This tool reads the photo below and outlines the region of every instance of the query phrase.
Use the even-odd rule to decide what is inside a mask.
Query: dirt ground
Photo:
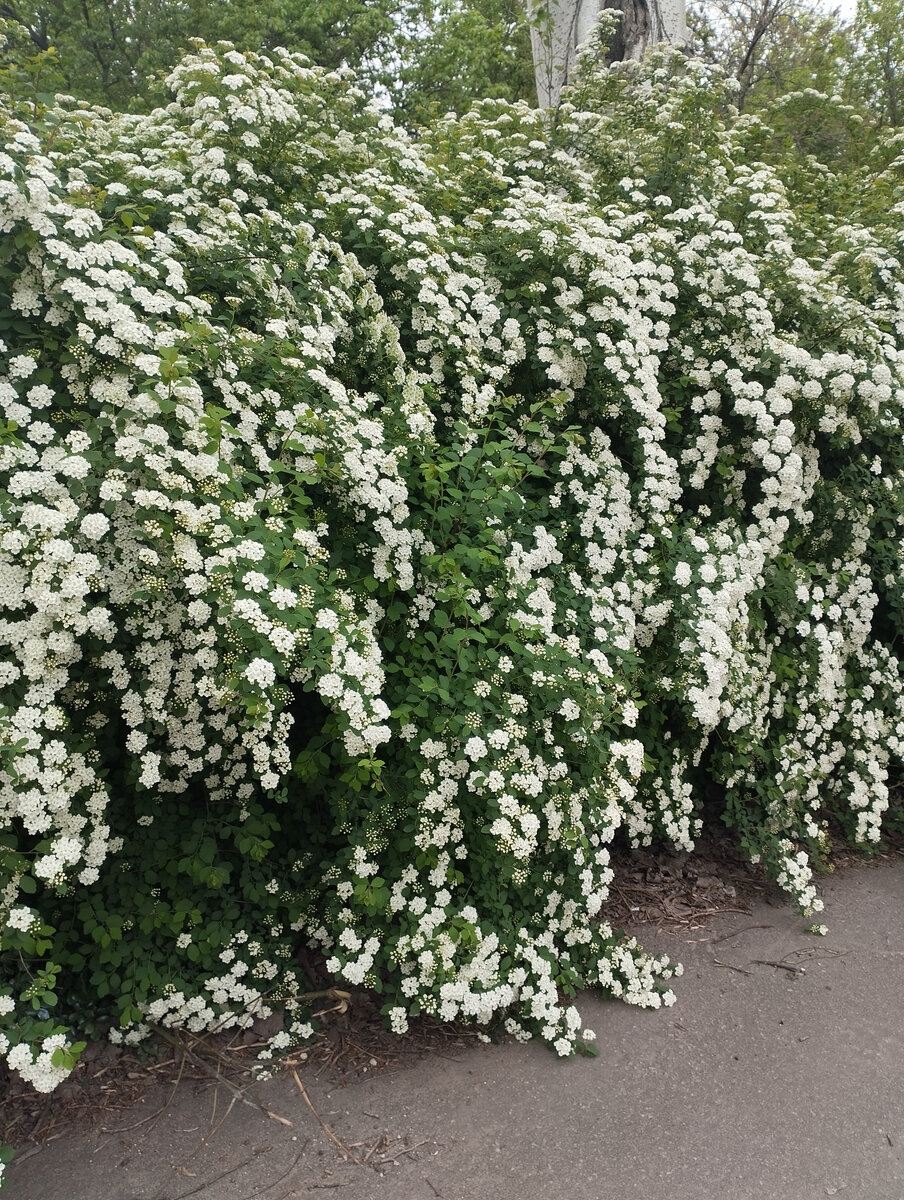
[[[247,1069],[257,1047],[224,1039],[171,1044],[150,1061],[94,1045],[72,1078],[51,1098],[9,1088],[2,1103],[2,1123],[18,1150],[3,1200],[282,1200],[335,1193],[345,1200],[645,1200],[660,1193],[692,1200],[797,1200],[838,1195],[844,1200],[900,1200],[904,1193],[904,857],[898,851],[866,864],[847,863],[823,881],[828,936],[813,937],[783,899],[720,846],[718,856],[632,856],[631,869],[619,872],[611,916],[637,933],[645,947],[684,962],[676,1007],[651,1013],[586,995],[579,1006],[598,1037],[599,1057],[562,1062],[539,1045],[483,1045],[470,1030],[424,1024],[403,1040],[381,1030],[365,995],[324,997],[323,1037],[269,1081],[250,1084]]]

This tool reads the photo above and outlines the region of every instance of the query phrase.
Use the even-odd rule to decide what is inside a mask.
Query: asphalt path
[[[904,861],[857,867],[824,881],[826,937],[810,935],[795,912],[778,904],[759,904],[749,913],[727,913],[697,928],[637,930],[645,946],[684,963],[676,1006],[651,1013],[589,995],[580,1001],[585,1020],[597,1033],[598,1058],[562,1061],[538,1044],[477,1046],[451,1058],[431,1056],[404,1069],[340,1078],[284,1075],[256,1085],[249,1094],[261,1108],[235,1102],[224,1121],[230,1096],[221,1090],[214,1114],[211,1088],[183,1085],[157,1118],[171,1091],[152,1092],[102,1126],[71,1129],[12,1165],[3,1200],[294,1200],[305,1197],[369,1200],[763,1200],[904,1200]]]

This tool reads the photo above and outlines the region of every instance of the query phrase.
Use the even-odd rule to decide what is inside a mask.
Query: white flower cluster
[[[0,1050],[5,1053],[7,1067],[16,1072],[38,1092],[49,1093],[71,1072],[68,1066],[55,1066],[52,1061],[56,1051],[68,1051],[71,1044],[65,1034],[54,1034],[42,1039],[39,1046],[34,1048],[23,1042],[11,1047],[1,1044],[6,1041],[4,1035],[0,1034]]]
[[[0,232],[12,236],[10,314],[33,334],[0,349],[0,407],[17,432],[0,446],[1,741],[0,824],[28,845],[0,886],[6,938],[27,937],[48,896],[59,906],[101,880],[141,907],[140,919],[96,920],[92,963],[120,937],[157,955],[123,1040],[138,1041],[153,1024],[200,1030],[249,1020],[300,992],[287,929],[324,950],[338,979],[386,989],[388,1021],[400,1033],[414,1011],[487,1023],[504,1012],[516,1037],[538,1034],[565,1055],[586,1035],[563,993],[585,983],[648,1006],[671,1002],[670,965],[618,940],[605,923],[613,837],[691,849],[700,826],[700,785],[717,784],[742,835],[804,909],[818,911],[810,858],[825,843],[828,805],[860,842],[877,840],[889,800],[888,769],[904,753],[904,683],[891,644],[902,615],[904,292],[865,300],[816,251],[773,171],[747,165],[739,133],[712,129],[712,166],[697,162],[669,196],[649,195],[639,167],[706,86],[696,66],[630,65],[593,85],[623,89],[632,117],[564,108],[555,132],[527,108],[492,102],[417,144],[363,104],[356,88],[281,51],[269,58],[199,48],[169,78],[175,101],[145,117],[110,118],[62,104],[53,147],[11,118],[0,163]],[[3,1047],[16,1070],[49,1081],[45,1051]],[[839,256],[883,249],[870,231],[834,231]],[[118,224],[125,200],[149,214],[143,226]],[[159,982],[172,954],[185,975]],[[890,249],[883,270],[901,275]]]

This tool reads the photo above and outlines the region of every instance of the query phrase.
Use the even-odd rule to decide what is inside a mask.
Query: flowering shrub
[[[3,681],[0,852],[0,1047],[10,1066],[47,1091],[73,1067],[86,1014],[115,1019],[114,1040],[139,1041],[153,1024],[198,1030],[247,1024],[279,1005],[288,1012],[279,1047],[310,1036],[298,945],[321,947],[336,979],[380,991],[394,1030],[419,1012],[486,1023],[500,1015],[516,1038],[539,1035],[564,1055],[591,1038],[570,998],[589,985],[641,1005],[670,1004],[672,966],[619,937],[605,920],[613,836],[692,849],[707,788],[720,787],[736,835],[807,913],[820,909],[811,876],[832,819],[856,843],[880,838],[890,760],[902,757],[902,684],[894,646],[902,615],[904,324],[900,190],[871,227],[790,205],[779,171],[748,158],[752,123],[720,124],[718,87],[679,55],[586,75],[554,123],[523,105],[487,102],[414,143],[340,74],[327,74],[286,53],[263,59],[220,46],[187,55],[169,78],[173,102],[147,116],[117,116],[64,99],[30,119],[8,110],[0,159]]]

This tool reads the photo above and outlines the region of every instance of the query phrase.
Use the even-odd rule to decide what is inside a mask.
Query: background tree
[[[532,31],[532,47],[540,107],[557,107],[563,87],[574,79],[579,49],[590,41],[604,10],[619,14],[620,20],[607,29],[605,37],[610,62],[638,59],[648,49],[660,43],[683,45],[687,38],[685,0],[528,0]]]
[[[55,49],[65,89],[81,98],[116,107],[128,107],[144,92],[147,75],[171,59],[177,38],[174,23],[176,8],[165,0],[150,0],[146,3],[119,3],[115,0],[60,0],[32,5],[25,0],[5,0],[0,6],[0,14],[26,31],[37,52]]]
[[[695,52],[723,69],[737,84],[736,102],[739,110],[754,110],[779,96],[807,88],[829,93],[838,90],[843,74],[843,64],[850,59],[852,51],[851,25],[842,20],[837,9],[826,12],[798,0],[698,0],[689,7],[688,19],[692,32]]]
[[[159,101],[149,81],[163,75],[192,38],[232,42],[241,50],[267,51],[281,45],[331,69],[347,63],[362,84],[385,97],[399,120],[416,129],[447,111],[463,112],[478,98],[537,101],[531,39],[543,35],[551,47],[552,23],[569,13],[569,0],[374,0],[123,0],[0,0],[0,19],[7,33],[0,51],[0,68],[6,93],[45,96],[60,91],[117,109],[144,111]],[[736,103],[743,112],[764,113],[779,99],[811,89],[854,105],[871,127],[898,126],[902,117],[904,66],[904,0],[861,0],[856,22],[844,22],[837,11],[823,11],[807,0],[693,0],[689,11],[694,53],[722,69],[737,82]],[[831,139],[850,142],[845,114],[821,131],[812,124],[827,118],[822,109],[804,120],[802,142],[810,144],[812,134],[827,141],[826,155],[832,157]],[[596,0],[588,0],[577,12],[583,22],[573,35],[581,41],[598,15]],[[609,53],[616,58],[632,56],[622,29]],[[555,102],[547,87],[540,103]]]
[[[49,102],[54,94],[66,91],[65,82],[55,49],[42,49],[27,28],[18,22],[0,16],[0,95],[11,103],[24,102],[28,105]]]
[[[399,116],[411,123],[420,124],[449,111],[463,112],[477,98],[501,98],[537,102],[527,14],[523,0],[416,0],[400,23],[397,59],[384,78]]]
[[[120,109],[142,110],[150,106],[148,78],[168,70],[191,38],[200,37],[209,42],[230,41],[243,50],[268,51],[279,45],[305,54],[319,64],[334,68],[346,63],[367,78],[368,68],[389,54],[398,30],[395,16],[398,5],[391,0],[211,0],[49,0],[32,4],[26,0],[0,0],[0,14],[14,29],[6,55],[22,58],[24,33],[36,52],[57,51],[61,88],[83,99]]]
[[[904,0],[858,0],[850,75],[850,92],[852,97],[871,111],[881,126],[899,126],[904,118]]]

